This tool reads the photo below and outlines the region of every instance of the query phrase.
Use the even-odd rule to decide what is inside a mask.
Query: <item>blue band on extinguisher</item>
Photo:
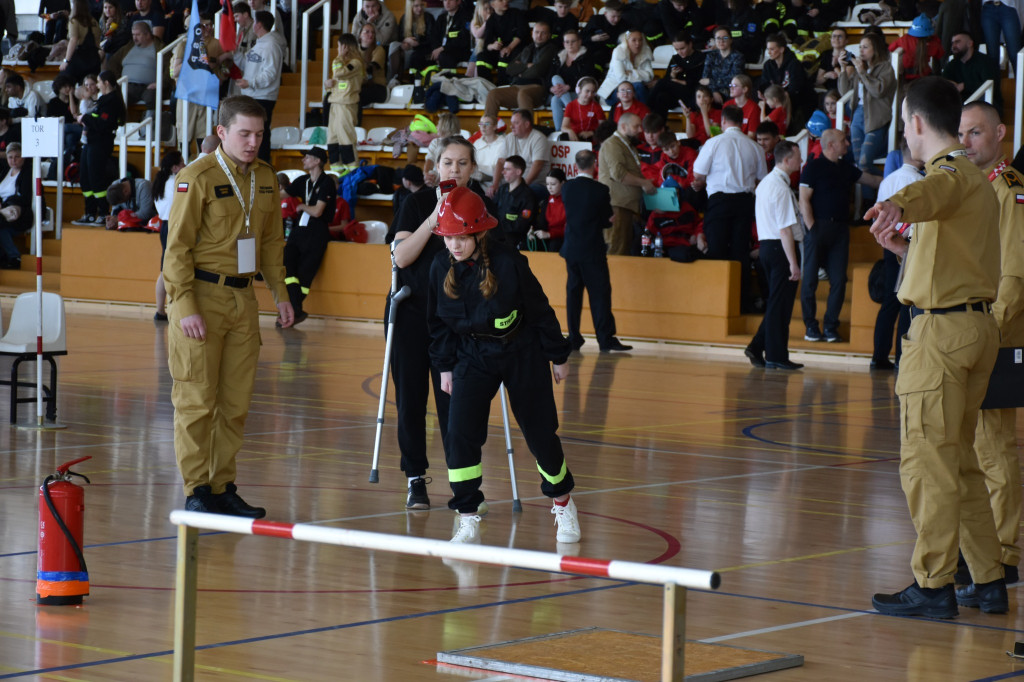
[[[52,582],[76,581],[87,582],[90,580],[87,572],[41,571],[37,571],[37,580]]]

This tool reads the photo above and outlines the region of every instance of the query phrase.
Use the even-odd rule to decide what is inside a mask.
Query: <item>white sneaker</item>
[[[458,515],[458,525],[450,542],[457,543],[474,543],[479,541],[480,537],[480,532],[479,525],[481,520],[480,516],[474,515]]]
[[[554,504],[550,512],[555,515],[555,522],[557,526],[556,541],[560,543],[578,543],[581,539],[581,532],[577,516],[577,509],[571,497],[565,506]]]

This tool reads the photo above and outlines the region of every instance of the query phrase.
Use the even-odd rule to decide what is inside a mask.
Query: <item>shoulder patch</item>
[[[1009,188],[1019,187],[1024,189],[1024,183],[1016,172],[1011,169],[1006,169],[1001,175]]]
[[[958,172],[956,168],[948,165],[942,164],[941,164],[937,167],[940,169],[954,173]]]
[[[521,213],[522,218],[527,219],[531,218],[531,210],[527,209],[524,209]]]
[[[224,198],[233,196],[233,191],[230,185],[220,185],[214,187],[215,198]]]
[[[175,191],[183,193],[188,191],[189,183],[185,182],[182,182],[177,184],[177,190]]]
[[[1019,194],[1019,192],[1016,196],[1015,200],[1017,205],[1024,205],[1024,194]]]

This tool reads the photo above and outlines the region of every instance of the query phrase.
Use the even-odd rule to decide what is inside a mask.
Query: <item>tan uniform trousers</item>
[[[358,103],[348,104],[330,103],[327,137],[328,144],[351,145],[359,144],[356,138],[356,124],[358,108]]]
[[[173,380],[172,395],[177,462],[183,478],[185,495],[189,497],[196,486],[211,485],[213,494],[223,493],[227,483],[234,482],[236,473],[235,458],[242,445],[243,430],[250,403],[261,342],[259,330],[257,301],[252,287],[239,289],[197,280],[193,285],[195,299],[206,326],[206,340],[186,338],[180,327],[180,317],[172,301],[169,310],[169,368]]]
[[[618,206],[613,206],[613,218],[609,241],[609,255],[630,255],[630,248],[633,236],[633,225],[638,215],[631,210]]]
[[[177,104],[178,138],[180,143],[200,139],[206,138],[206,124],[208,108],[178,99]],[[211,131],[215,134],[217,123],[217,114],[215,110],[211,115]],[[188,140],[185,139],[186,131],[182,122],[186,120],[185,113],[186,107],[188,112],[187,117],[188,124],[187,129]]]
[[[978,415],[998,349],[998,329],[990,314],[971,311],[941,315],[923,314],[915,316],[905,337],[896,391],[900,399],[901,437],[901,480],[917,535],[911,566],[919,586],[936,589],[953,582],[959,543],[976,583],[986,583],[1003,577],[999,544],[984,476],[973,446]]]
[[[980,410],[974,445],[990,496],[996,528],[1001,547],[1001,563],[1012,566],[1019,565],[1021,553],[1019,543],[1022,506],[1021,473],[1016,440],[1016,408]]]
[[[521,85],[517,86],[506,86],[493,89],[488,93],[485,102],[485,115],[496,119],[500,108],[511,109],[528,109],[532,111],[543,104],[547,91],[543,85]]]

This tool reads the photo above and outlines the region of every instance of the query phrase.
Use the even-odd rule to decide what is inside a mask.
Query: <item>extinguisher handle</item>
[[[62,475],[67,474],[71,466],[88,460],[92,458],[92,456],[86,456],[81,458],[70,461],[60,465],[57,468],[57,472]],[[80,475],[79,473],[74,475]]]
[[[83,479],[87,483],[91,483],[90,479],[86,476],[82,474],[76,472],[70,471],[65,472],[65,479],[70,479],[70,477],[78,477]]]

